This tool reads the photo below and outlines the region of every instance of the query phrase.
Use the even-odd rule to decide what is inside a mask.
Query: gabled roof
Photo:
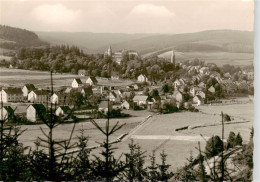
[[[89,77],[89,79],[91,79],[94,84],[98,83],[97,79],[93,76]]]
[[[108,108],[108,101],[101,101],[99,105],[99,108]]]
[[[204,100],[200,95],[196,95],[195,97],[194,95],[194,99],[196,97],[200,100]]]
[[[69,113],[67,112],[71,110],[69,106],[60,106],[60,107],[65,113]]]
[[[24,86],[29,90],[31,91],[36,89],[37,88],[33,85],[35,84],[25,84]]]
[[[148,96],[142,95],[136,95],[135,97],[134,95],[133,101],[146,101],[148,98]]]
[[[31,107],[35,108],[36,111],[41,113],[45,113],[46,111],[46,109],[44,105],[42,104],[33,104],[27,107],[33,106]]]
[[[93,94],[93,92],[92,87],[83,87],[81,91],[84,91],[85,94]]]
[[[23,94],[22,89],[20,88],[10,88],[10,87],[6,89],[2,89],[8,94]]]
[[[82,84],[82,82],[80,78],[76,78],[74,79],[78,84]]]
[[[3,106],[4,109],[9,113],[14,113],[14,111],[12,107],[8,106]],[[0,107],[0,109],[1,109],[1,108]]]
[[[34,90],[33,92],[37,95],[48,95],[49,93],[49,91],[47,90]]]

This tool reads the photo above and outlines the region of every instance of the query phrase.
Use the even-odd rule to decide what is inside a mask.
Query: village
[[[213,103],[221,103],[223,98],[228,98],[227,96],[235,96],[235,93],[242,96],[251,95],[250,93],[253,89],[253,81],[254,75],[252,71],[240,71],[237,73],[242,79],[235,81],[230,73],[221,74],[210,67],[212,64],[202,65],[192,65],[192,62],[176,62],[174,50],[173,49],[170,61],[174,66],[178,66],[185,72],[192,75],[190,79],[179,77],[173,82],[166,81],[157,83],[150,81],[145,74],[140,74],[132,84],[125,86],[104,85],[100,84],[98,80],[106,78],[97,78],[93,76],[86,76],[86,71],[82,69],[78,70],[78,75],[71,82],[70,87],[62,86],[53,90],[45,88],[36,88],[35,84],[27,83],[22,88],[12,87],[2,87],[0,93],[0,99],[2,103],[0,115],[1,118],[11,118],[12,115],[17,115],[24,120],[31,122],[41,122],[38,113],[45,113],[50,109],[51,105],[55,107],[55,115],[62,116],[71,112],[73,108],[74,115],[81,119],[106,117],[108,111],[114,111],[115,116],[111,115],[109,117],[121,117],[121,111],[128,110],[145,110],[163,113],[177,112],[182,110],[197,111],[196,107],[202,105],[206,104],[210,106]],[[113,61],[120,65],[122,57],[118,56],[118,53],[114,54],[110,45],[104,56],[111,56]],[[108,80],[120,80],[119,76],[112,76]],[[135,52],[130,52],[130,54],[139,55]]]

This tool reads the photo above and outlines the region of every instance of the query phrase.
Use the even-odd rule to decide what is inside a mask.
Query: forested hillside
[[[37,47],[45,45],[48,45],[48,43],[41,41],[37,35],[33,32],[23,29],[11,27],[10,26],[0,25],[0,48],[9,49],[18,49],[22,47]]]

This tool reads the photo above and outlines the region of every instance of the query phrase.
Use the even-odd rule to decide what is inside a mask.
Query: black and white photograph
[[[254,0],[0,0],[0,181],[99,181],[152,182],[163,181],[167,182],[192,181],[210,182],[215,181],[254,181],[254,157],[259,154],[254,154],[254,123],[255,73],[254,69],[255,49],[254,42],[255,4]]]

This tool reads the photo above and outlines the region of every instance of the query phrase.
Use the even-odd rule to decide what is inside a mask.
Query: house
[[[249,88],[249,83],[248,85],[247,81],[237,81],[236,83],[238,90],[248,90]]]
[[[137,81],[140,82],[145,83],[143,82],[148,82],[148,78],[144,75],[142,74],[137,77]]]
[[[26,97],[27,97],[30,91],[36,90],[35,86],[33,85],[35,84],[25,84],[23,88],[22,87],[23,96]]]
[[[59,106],[55,112],[56,115],[59,116],[64,116],[66,114],[70,114],[71,110],[69,106],[60,106],[60,108]]]
[[[19,102],[23,101],[23,93],[21,88],[5,88],[7,89],[2,89],[0,92],[0,101],[4,102],[2,103],[15,102]]]
[[[10,121],[11,119],[14,115],[14,109],[13,111],[12,107],[8,106],[2,106],[4,107],[0,108],[0,120],[6,121]]]
[[[183,94],[182,93],[178,91],[174,91],[173,95],[173,99],[174,97],[176,101],[181,103],[184,99]]]
[[[98,107],[98,110],[101,112],[107,113],[109,109],[110,112],[112,109],[112,104],[110,102],[106,101],[101,101]]]
[[[223,76],[226,78],[230,79],[232,77],[229,72],[225,73]]]
[[[215,89],[214,86],[212,86],[207,90],[210,92],[214,94],[215,93]]]
[[[98,82],[96,78],[94,77],[89,77],[86,82],[87,85],[92,86],[97,85]]]
[[[185,85],[185,81],[182,79],[176,79],[173,84],[174,88],[176,89],[180,87],[181,86]]]
[[[79,70],[78,71],[78,75],[81,76],[86,76],[86,70],[82,69],[81,69]]]
[[[82,79],[76,78],[72,81],[72,88],[78,88],[82,86],[83,86],[83,84],[81,80]]]
[[[97,87],[92,87],[92,90],[93,94],[103,94],[104,91],[104,87],[102,86],[95,86]]]
[[[50,101],[52,104],[65,104],[67,96],[66,94],[56,93],[55,93],[51,96]]]
[[[42,104],[33,104],[29,106],[28,105],[26,112],[27,121],[28,120],[34,122],[35,122],[41,118],[39,117],[40,115],[44,116],[45,115],[47,111],[44,105]]]
[[[83,87],[80,92],[81,92],[81,93],[84,97],[88,97],[92,95],[93,95],[93,91],[91,86],[86,86],[88,87]]]
[[[142,95],[136,95],[135,97],[134,95],[133,101],[136,105],[141,106],[147,105],[147,102],[148,96]]]
[[[200,82],[198,85],[199,88],[205,89],[206,88],[206,84],[204,82]]]
[[[28,101],[34,103],[48,103],[49,93],[47,90],[33,90],[35,91],[31,91],[28,95]]]
[[[113,104],[112,107],[113,110],[116,110],[121,109],[121,104]]]
[[[64,93],[68,94],[69,93],[74,89],[70,87],[69,87],[65,89]]]
[[[204,100],[201,96],[197,95],[193,97],[193,103],[197,104],[197,106],[202,105],[204,104]]]
[[[192,87],[190,90],[190,94],[194,97],[196,95],[203,90],[201,89],[203,88],[196,87]]]
[[[140,87],[136,84],[131,85],[133,86],[134,90],[138,90],[139,88]]]
[[[209,73],[209,68],[207,67],[202,67],[201,69],[200,67],[199,73],[203,75],[208,75]]]
[[[124,101],[121,105],[121,108],[124,109],[129,110],[130,109],[130,105],[128,101]]]
[[[120,102],[120,96],[116,94],[116,93],[112,91],[113,92],[109,92],[108,97],[109,100],[115,102]]]
[[[206,97],[206,94],[202,91],[198,92],[197,95],[198,95],[203,99],[207,98]]]

